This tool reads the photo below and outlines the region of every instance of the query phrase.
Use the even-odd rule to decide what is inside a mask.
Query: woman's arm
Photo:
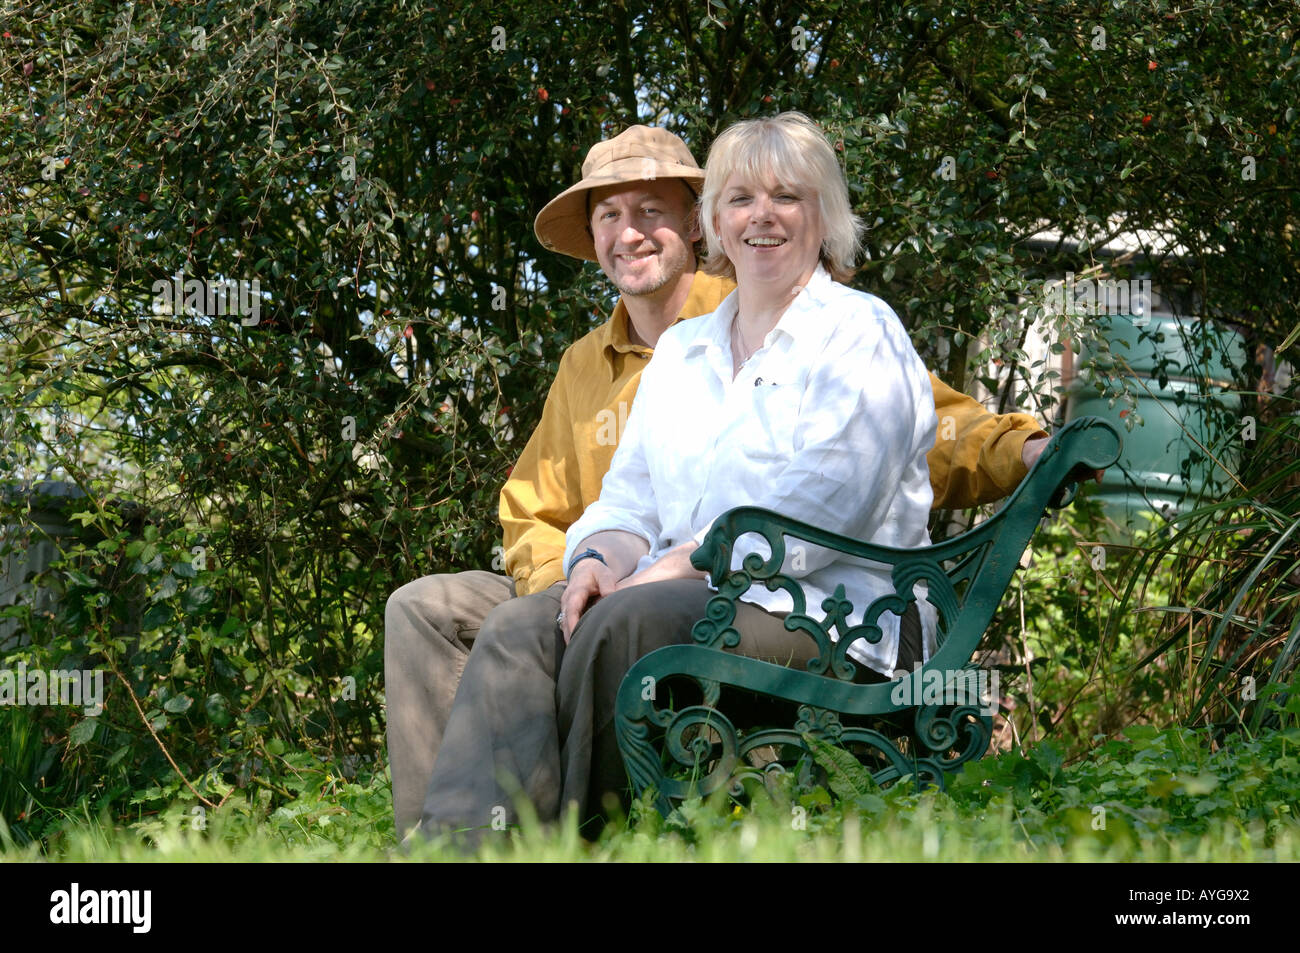
[[[623,589],[647,583],[671,579],[694,578],[705,578],[708,573],[694,568],[690,561],[690,556],[700,547],[692,540],[665,551],[653,564],[625,578],[618,584],[617,589]]]
[[[578,561],[572,568],[561,602],[560,624],[566,643],[586,610],[594,601],[615,591],[620,581],[632,575],[639,558],[649,552],[649,545],[644,539],[632,533],[620,530],[604,530],[585,537],[576,545],[578,555],[590,549],[600,553],[601,559],[590,557]]]

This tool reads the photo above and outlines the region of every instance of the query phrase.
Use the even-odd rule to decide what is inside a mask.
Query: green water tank
[[[1096,320],[1111,352],[1080,353],[1080,368],[1091,362],[1124,383],[1137,400],[1136,421],[1131,421],[1128,401],[1115,400],[1079,376],[1068,387],[1067,419],[1093,414],[1120,426],[1124,448],[1118,464],[1106,472],[1101,486],[1091,493],[1102,502],[1108,516],[1123,528],[1148,526],[1153,515],[1171,515],[1221,495],[1232,484],[1223,466],[1235,472],[1244,428],[1237,379],[1244,376],[1247,358],[1244,340],[1234,331],[1200,319],[1157,314],[1147,317],[1128,315],[1098,315]]]

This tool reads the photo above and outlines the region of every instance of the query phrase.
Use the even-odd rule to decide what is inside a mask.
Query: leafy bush
[[[577,180],[586,146],[634,120],[665,124],[684,134],[701,158],[720,128],[740,117],[799,107],[823,122],[842,151],[856,205],[870,223],[867,261],[855,284],[895,304],[929,363],[958,388],[995,361],[1039,396],[1051,387],[1025,367],[1023,300],[1041,278],[1097,265],[1089,239],[1103,231],[1159,230],[1191,257],[1152,260],[1157,285],[1197,282],[1205,310],[1244,316],[1264,341],[1289,333],[1297,263],[1286,241],[1296,214],[1291,162],[1297,77],[1286,14],[1260,4],[1113,5],[1090,12],[1110,41],[1099,50],[1069,5],[1005,3],[976,14],[818,4],[764,15],[689,1],[582,4],[559,15],[546,4],[339,2],[136,4],[31,0],[0,37],[0,468],[6,479],[60,475],[84,489],[86,537],[36,582],[63,595],[56,619],[14,608],[30,643],[7,663],[104,665],[112,686],[101,716],[44,710],[6,740],[3,806],[39,836],[73,805],[128,820],[185,797],[196,807],[233,798],[277,808],[293,801],[291,754],[301,751],[350,769],[382,760],[381,634],[384,597],[402,581],[430,572],[496,565],[495,493],[534,424],[560,351],[608,311],[609,293],[594,267],[544,251],[531,232],[532,216],[563,185]],[[159,300],[175,275],[198,282],[257,282],[257,323],[208,301]],[[1037,615],[1030,590],[1026,618],[1077,626],[1079,662],[1125,636],[1085,615],[1091,602],[1062,600]],[[1283,621],[1250,595],[1260,635],[1230,664],[1236,629],[1207,637],[1227,668],[1240,667]],[[1044,227],[1086,239],[1075,251],[1046,254],[1029,246]],[[1255,180],[1240,177],[1243,157],[1259,164]],[[1069,730],[1089,738],[1089,713]]]

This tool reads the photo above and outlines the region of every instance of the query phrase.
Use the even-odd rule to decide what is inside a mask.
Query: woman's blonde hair
[[[715,140],[708,154],[700,203],[700,223],[706,245],[706,257],[701,268],[707,273],[735,279],[734,265],[725,254],[714,225],[721,190],[732,175],[738,174],[756,183],[776,182],[787,187],[811,190],[818,195],[823,234],[819,258],[835,280],[846,281],[854,274],[864,225],[851,209],[845,178],[831,144],[819,126],[801,112],[789,111],[773,117],[740,121],[728,127]]]

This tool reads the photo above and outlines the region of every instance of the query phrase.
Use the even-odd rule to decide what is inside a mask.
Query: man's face
[[[591,194],[591,229],[598,261],[607,276],[624,295],[649,296],[672,286],[684,272],[693,272],[695,267],[693,243],[700,238],[700,231],[692,225],[694,203],[689,189],[679,179],[658,179],[596,189]]]

